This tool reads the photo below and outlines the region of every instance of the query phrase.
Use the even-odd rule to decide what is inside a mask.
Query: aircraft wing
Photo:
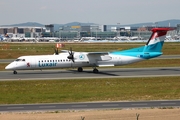
[[[70,51],[68,50],[61,50],[60,53],[68,53]]]
[[[108,55],[110,53],[106,52],[88,52],[88,54],[86,55],[91,56],[92,55],[93,57],[93,55],[95,56],[98,55],[96,56],[100,55],[98,56],[103,55]]]
[[[113,59],[111,57],[111,55],[110,57],[108,52],[89,52],[88,54],[87,52],[87,56],[88,58],[90,63],[97,64],[99,60],[100,61],[105,61]]]

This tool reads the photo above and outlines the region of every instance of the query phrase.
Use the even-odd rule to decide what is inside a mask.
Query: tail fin
[[[153,32],[150,38],[146,44],[146,46],[144,48],[143,52],[161,52],[165,38],[168,31],[173,30],[172,28],[153,28],[152,31]]]

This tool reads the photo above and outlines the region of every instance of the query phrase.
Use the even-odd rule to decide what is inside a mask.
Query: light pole
[[[79,25],[77,33],[77,39],[79,39],[80,41],[81,36],[80,32],[81,34],[81,23],[77,24]]]
[[[98,27],[97,25],[96,32],[96,42],[97,40],[97,33]]]
[[[158,26],[158,22],[155,22],[155,26],[157,29]]]
[[[120,37],[120,23],[117,23],[117,36]]]
[[[59,29],[59,37],[61,41],[61,36],[62,38],[61,34],[61,30],[63,30],[63,28],[61,26]]]

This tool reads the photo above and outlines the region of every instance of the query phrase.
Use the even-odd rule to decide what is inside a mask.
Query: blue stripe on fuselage
[[[121,55],[126,56],[137,57],[145,59],[148,59],[160,56],[161,54],[162,56],[162,54],[161,50],[164,42],[162,41],[163,42],[159,42],[151,45],[143,46],[140,47],[127,50],[120,51],[116,51],[110,52],[110,54],[115,55]]]
[[[117,51],[109,53],[113,55],[118,55],[127,56],[136,57],[144,59],[148,59],[160,56],[161,54],[162,56],[162,52],[149,52],[151,53],[147,52],[126,52],[120,51]]]

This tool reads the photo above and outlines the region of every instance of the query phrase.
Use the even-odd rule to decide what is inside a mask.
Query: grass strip
[[[20,81],[0,81],[0,104],[16,104],[37,103],[46,103],[73,102],[96,101],[124,101],[129,100],[127,101],[136,100],[155,100],[180,99],[180,77],[151,77],[147,78],[117,78],[97,79],[67,80],[54,80]]]

